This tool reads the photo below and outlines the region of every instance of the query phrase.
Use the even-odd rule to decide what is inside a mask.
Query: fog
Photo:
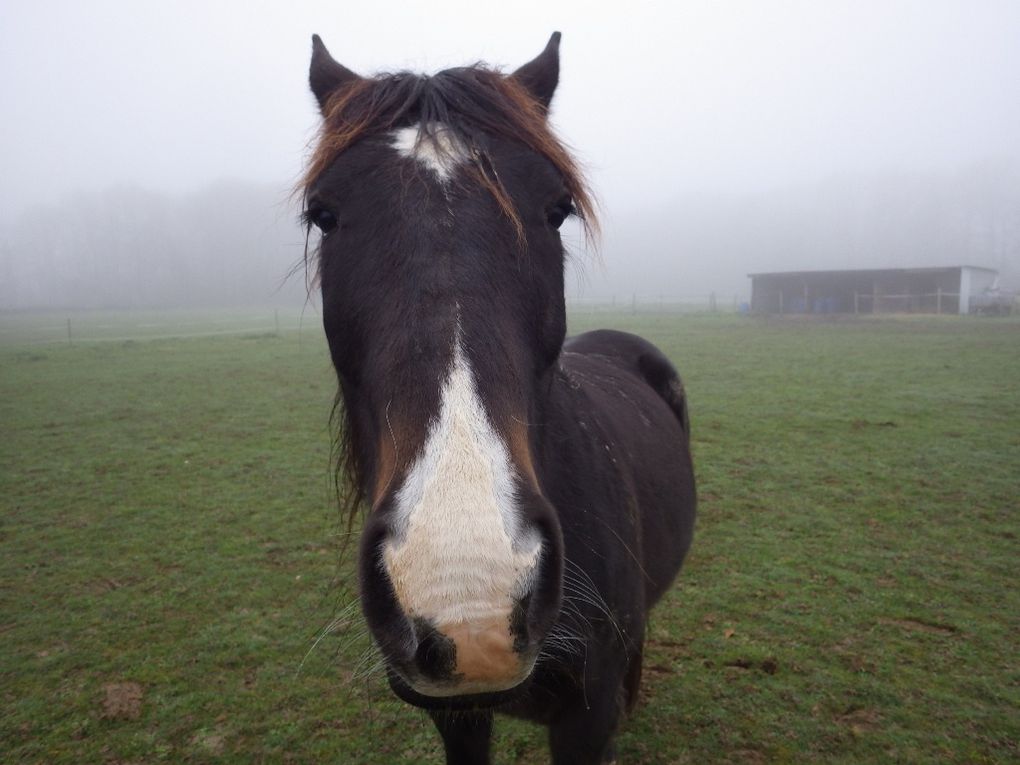
[[[560,86],[551,113],[558,132],[582,160],[603,209],[601,260],[582,250],[577,232],[568,232],[578,272],[569,280],[572,297],[746,295],[748,272],[796,269],[970,264],[1001,269],[1005,286],[1020,288],[1020,8],[1015,0],[826,2],[704,2],[616,4],[608,11],[580,2],[350,4],[333,2],[247,3],[6,2],[0,8],[0,309],[43,307],[124,307],[293,303],[305,300],[303,277],[285,278],[302,256],[304,241],[290,194],[318,122],[306,81],[311,33],[318,32],[339,60],[362,74],[406,68],[426,71],[483,60],[512,69],[540,52],[552,30],[563,31]]]

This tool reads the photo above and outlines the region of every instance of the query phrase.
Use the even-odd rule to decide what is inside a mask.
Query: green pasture
[[[346,586],[350,561],[337,562],[344,535],[332,495],[329,418],[335,383],[316,314],[280,316],[271,309],[247,313],[75,315],[69,344],[65,315],[0,314],[0,761],[7,763],[440,763],[440,747],[426,716],[390,698]],[[1020,320],[919,317],[825,321],[749,319],[735,315],[573,315],[574,332],[597,325],[636,330],[660,345],[681,369],[689,393],[701,503],[695,545],[678,583],[654,613],[646,656],[643,702],[625,725],[618,744],[623,763],[1003,763],[1020,761]],[[542,730],[501,720],[494,748],[498,764],[547,762]]]

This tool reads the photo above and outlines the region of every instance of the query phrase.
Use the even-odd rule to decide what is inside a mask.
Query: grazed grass
[[[702,503],[695,546],[680,581],[655,614],[646,661],[644,700],[620,738],[620,762],[1004,762],[1020,758],[1020,601],[1015,582],[1020,484],[1020,322],[1015,320],[899,319],[821,323],[716,317],[600,316],[597,322],[638,331],[660,344],[681,368],[690,396]],[[5,762],[440,762],[438,742],[424,716],[389,698],[355,611],[342,612],[348,598],[336,560],[342,530],[332,504],[327,419],[335,384],[320,334],[260,331],[249,336],[25,346],[9,331],[0,350],[0,700],[0,751]],[[546,762],[541,732],[524,724],[501,722],[496,745],[498,763]],[[575,332],[596,318],[574,316]]]

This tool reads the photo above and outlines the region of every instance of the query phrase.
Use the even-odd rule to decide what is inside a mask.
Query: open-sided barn
[[[858,313],[953,313],[966,314],[972,311],[980,297],[995,285],[998,273],[994,269],[972,266],[918,268],[779,272],[749,274],[752,281],[751,311],[760,313],[801,314]]]

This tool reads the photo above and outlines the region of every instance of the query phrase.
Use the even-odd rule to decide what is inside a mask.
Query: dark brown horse
[[[486,763],[494,710],[548,724],[554,763],[609,763],[619,719],[637,698],[647,613],[673,580],[690,545],[696,511],[685,394],[675,369],[655,347],[634,335],[605,330],[565,339],[564,250],[558,229],[571,214],[594,226],[592,203],[576,166],[545,119],[558,79],[558,32],[538,57],[508,76],[480,65],[424,76],[408,73],[362,78],[336,62],[316,36],[309,79],[325,121],[303,188],[306,220],[321,231],[318,260],[325,328],[342,398],[345,469],[368,512],[359,549],[360,596],[364,615],[385,659],[390,684],[398,696],[429,711],[442,735],[449,763]]]

